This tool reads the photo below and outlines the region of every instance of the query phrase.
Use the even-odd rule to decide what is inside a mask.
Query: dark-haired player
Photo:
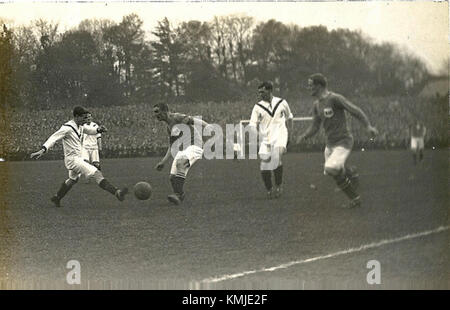
[[[203,142],[202,127],[209,125],[201,119],[179,113],[173,113],[169,111],[167,103],[159,103],[154,106],[153,111],[156,119],[167,124],[167,130],[169,137],[169,145],[166,153],[162,160],[155,167],[159,172],[164,168],[165,164],[173,154],[174,157],[170,172],[170,180],[173,190],[173,194],[168,195],[168,200],[172,203],[178,205],[185,199],[184,184],[189,170],[197,161],[203,157]]]
[[[324,173],[333,177],[340,189],[346,194],[350,201],[349,207],[355,207],[360,206],[361,202],[360,196],[356,190],[357,180],[356,173],[346,166],[346,161],[350,153],[353,146],[353,137],[348,127],[346,113],[346,111],[363,123],[368,133],[374,136],[378,134],[378,130],[370,124],[370,122],[364,112],[341,95],[328,90],[326,78],[321,73],[317,73],[310,76],[308,80],[308,85],[312,96],[316,98],[313,107],[313,123],[305,133],[299,137],[297,142],[315,135],[322,125],[325,131],[326,139]]]
[[[270,82],[263,82],[258,87],[258,95],[260,100],[253,108],[250,120],[249,126],[255,130],[259,127],[259,134],[262,139],[258,153],[261,160],[260,167],[262,178],[268,194],[269,199],[280,197],[282,193],[283,173],[282,155],[286,153],[288,140],[288,131],[287,127],[292,128],[292,122],[293,116],[286,100],[272,95],[273,87]],[[273,171],[275,182],[275,189],[272,183],[272,173]],[[286,125],[287,121],[290,124]]]
[[[100,126],[95,129],[83,126],[87,120],[88,111],[81,107],[75,107],[73,111],[73,119],[63,124],[59,130],[49,137],[40,150],[31,154],[30,157],[34,159],[38,159],[59,140],[62,140],[64,152],[64,162],[69,174],[69,178],[63,182],[56,195],[50,199],[57,207],[60,207],[60,201],[67,193],[78,181],[81,175],[87,178],[93,178],[101,188],[116,196],[119,201],[123,201],[128,191],[128,188],[119,189],[112,185],[95,166],[90,164],[83,160],[82,153],[82,142],[84,134],[95,135],[106,131],[105,126]]]

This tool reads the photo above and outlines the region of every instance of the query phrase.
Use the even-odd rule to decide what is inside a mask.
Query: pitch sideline
[[[267,268],[262,268],[257,270],[253,270],[232,274],[224,275],[216,277],[213,277],[201,280],[200,283],[216,283],[258,273],[275,271],[276,270],[288,268],[295,265],[299,265],[325,259],[332,258],[339,256],[358,252],[379,247],[386,245],[417,238],[422,237],[433,234],[439,233],[450,229],[450,226],[441,226],[435,229],[407,235],[400,237],[392,239],[387,239],[377,242],[370,243],[362,246],[336,252],[328,254],[291,262]]]

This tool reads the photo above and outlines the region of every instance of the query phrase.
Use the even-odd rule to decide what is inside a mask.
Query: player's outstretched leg
[[[56,195],[51,198],[51,202],[57,207],[61,207],[60,202],[63,197],[69,192],[73,185],[77,183],[78,179],[74,180],[69,178],[62,183]]]
[[[332,176],[338,186],[351,201],[347,207],[351,208],[361,206],[361,201],[360,197],[351,181],[345,172],[345,169],[338,169],[337,167],[327,166],[326,164],[325,169],[326,174]]]
[[[352,185],[356,190],[359,186],[359,174],[356,167],[354,166],[347,166],[346,164],[345,169],[345,173],[346,177],[348,177],[351,182]]]
[[[126,193],[127,195],[128,193],[128,188],[126,187],[119,189],[111,184],[102,174],[101,172],[97,170],[94,174],[93,177],[96,181],[99,186],[99,187],[115,196],[119,201],[124,201]]]
[[[358,207],[361,205],[361,201],[360,196],[357,192],[355,187],[350,180],[345,174],[341,173],[335,176],[334,177],[335,181],[338,186],[345,194],[351,201],[348,207],[352,208],[354,207]]]
[[[100,162],[95,161],[95,162],[92,163],[94,167],[95,166],[99,171],[101,171],[101,167]]]
[[[187,174],[191,165],[189,159],[184,155],[177,155],[174,160],[172,167],[170,176],[170,180],[172,187],[174,193],[167,197],[170,202],[176,205],[181,204],[184,199],[185,194],[183,189]]]
[[[170,174],[170,180],[172,187],[174,193],[170,195],[167,197],[169,201],[170,202],[176,205],[179,205],[184,200],[185,194],[183,190],[184,185],[185,181],[185,175],[178,171],[177,175]]]

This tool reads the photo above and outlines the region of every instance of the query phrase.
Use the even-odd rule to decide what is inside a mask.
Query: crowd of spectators
[[[397,148],[406,148],[409,144],[409,127],[416,119],[420,119],[427,126],[426,146],[447,147],[448,123],[448,98],[444,97],[425,100],[411,97],[393,98],[351,98],[351,100],[364,110],[372,122],[379,129],[380,135],[372,142],[356,119],[351,118],[350,123],[355,139],[355,147],[364,147],[388,149]],[[97,107],[86,107],[91,111],[96,122],[106,126],[109,130],[103,137],[103,146],[102,157],[129,157],[152,156],[163,154],[167,146],[167,132],[164,124],[156,121],[152,114],[152,105],[137,105],[115,106],[105,108]],[[72,118],[71,110],[41,110],[37,111],[11,111],[6,119],[6,130],[0,131],[0,157],[19,160],[28,158],[29,153],[40,148],[43,142],[65,122]],[[225,134],[225,124],[238,124],[242,120],[249,119],[254,102],[234,102],[216,103],[177,104],[170,105],[170,110],[201,117],[207,122],[221,125]],[[309,122],[294,122],[294,131],[291,136],[290,148],[295,151],[322,149],[324,140],[323,132],[301,145],[295,145],[295,137],[306,129]],[[308,99],[297,100],[287,98],[294,116],[311,116],[312,100]],[[58,142],[45,158],[62,158],[62,144]]]

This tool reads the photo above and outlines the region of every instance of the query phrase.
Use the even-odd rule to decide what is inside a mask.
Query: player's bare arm
[[[161,171],[164,167],[165,164],[169,159],[171,155],[171,149],[170,138],[169,141],[169,145],[165,155],[163,158],[155,167],[158,171]]]
[[[375,127],[371,125],[369,120],[365,113],[358,107],[352,103],[348,100],[341,96],[340,97],[339,96],[340,100],[339,102],[343,105],[341,106],[346,110],[353,116],[358,119],[361,123],[363,123],[366,128],[367,131],[373,136],[374,136],[378,135],[378,131]]]
[[[88,126],[84,126],[84,133],[90,135],[95,135],[99,133],[102,133],[107,132],[107,128],[105,126],[101,125],[97,127]]]
[[[256,106],[255,106],[252,111],[250,120],[249,125],[250,134],[258,135],[259,115]]]
[[[101,137],[98,137],[97,140],[98,150],[101,151],[102,151],[102,141]]]
[[[298,143],[309,138],[310,138],[315,135],[319,131],[321,122],[319,118],[318,117],[314,117],[316,118],[313,118],[313,122],[311,126],[309,127],[305,133],[298,138]]]
[[[297,142],[298,143],[311,137],[315,135],[320,129],[321,124],[321,120],[316,111],[316,109],[314,106],[314,110],[312,123],[305,133],[298,137]]]

